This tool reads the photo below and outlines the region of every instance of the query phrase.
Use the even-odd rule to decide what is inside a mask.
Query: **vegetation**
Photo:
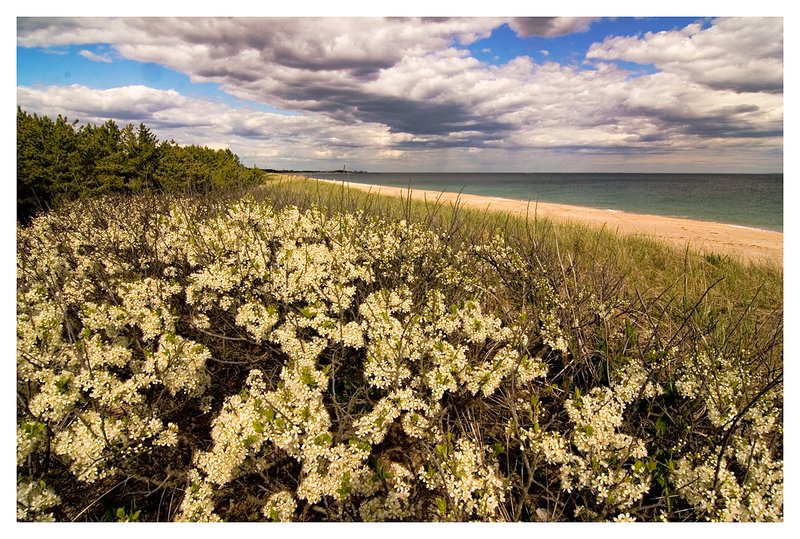
[[[17,117],[17,212],[19,221],[26,223],[37,213],[61,202],[88,196],[116,193],[169,192],[205,192],[214,189],[251,186],[260,182],[263,176],[260,171],[244,167],[230,150],[216,150],[195,146],[179,146],[173,141],[159,143],[152,131],[142,123],[136,128],[131,123],[121,128],[111,119],[99,126],[88,124],[80,126],[59,115],[54,121],[45,116],[32,115],[18,108]]]
[[[654,242],[615,236],[603,231],[376,196],[277,175],[247,196],[223,192],[189,196],[162,194],[97,197],[61,206],[18,228],[18,328],[17,514],[19,520],[424,520],[556,521],[561,520],[783,520],[782,277],[780,269],[740,265],[734,260],[675,252]]]
[[[338,186],[246,169],[231,152],[158,142],[147,127],[84,126],[18,111],[17,344],[17,516],[19,520],[109,521],[240,520],[448,520],[561,521],[565,520],[766,521],[783,520],[783,269],[743,264],[728,257],[677,252],[659,243],[584,227],[351,191]]]

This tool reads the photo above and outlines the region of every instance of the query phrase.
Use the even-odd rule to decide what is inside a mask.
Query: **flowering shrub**
[[[746,367],[734,371],[702,351],[690,362],[677,353],[631,357],[629,323],[617,300],[580,302],[588,307],[576,312],[574,298],[591,296],[584,290],[574,290],[498,235],[479,245],[463,246],[413,222],[379,219],[364,212],[336,213],[244,200],[141,198],[85,201],[42,216],[18,231],[17,357],[18,415],[17,427],[18,520],[101,518],[104,507],[139,506],[141,520],[378,520],[701,519],[778,520],[782,518],[781,405],[779,384],[759,393]],[[586,315],[602,334],[605,350],[592,350],[577,329]],[[701,413],[699,423],[668,423],[657,408]],[[719,458],[713,436],[725,435]],[[627,355],[610,352],[625,343]]]

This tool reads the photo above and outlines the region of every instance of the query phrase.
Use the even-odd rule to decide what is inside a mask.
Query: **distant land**
[[[349,170],[345,169],[329,170],[302,170],[280,169],[263,168],[259,169],[268,173],[297,174],[311,174],[316,173],[331,174],[340,173],[363,174],[369,173],[368,171],[360,170]]]

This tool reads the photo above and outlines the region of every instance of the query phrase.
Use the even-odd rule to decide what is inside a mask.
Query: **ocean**
[[[661,215],[701,220],[783,232],[783,174],[670,174],[608,173],[416,173],[314,173],[308,175],[319,178],[432,191],[458,192],[523,200],[559,203],[643,214]]]

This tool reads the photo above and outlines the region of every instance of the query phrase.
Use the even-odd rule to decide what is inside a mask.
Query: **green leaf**
[[[668,425],[667,419],[663,415],[657,418],[655,425],[657,436],[662,436],[666,433]]]
[[[311,373],[308,367],[303,367],[301,374],[301,379],[304,384],[312,388],[317,388],[317,383],[315,379]]]
[[[372,446],[369,442],[359,440],[355,438],[351,438],[348,440],[348,444],[368,453],[372,451]]]
[[[250,435],[244,439],[243,444],[245,448],[249,448],[250,447],[256,442],[258,438],[254,435]]]
[[[439,510],[442,514],[446,514],[447,512],[447,504],[446,500],[442,497],[437,497],[435,500],[436,505]]]
[[[352,487],[350,483],[350,472],[346,471],[342,476],[341,485],[337,492],[341,498],[345,498],[349,495],[352,490]]]
[[[314,438],[316,439],[314,439],[315,444],[320,445],[328,445],[332,442],[332,438],[330,434],[328,433],[324,433]]]
[[[446,442],[444,443],[435,445],[435,449],[443,458],[447,458],[447,456],[450,450],[449,444]]]
[[[56,381],[56,385],[57,389],[60,394],[66,393],[69,388],[71,380],[71,375],[63,375]]]

